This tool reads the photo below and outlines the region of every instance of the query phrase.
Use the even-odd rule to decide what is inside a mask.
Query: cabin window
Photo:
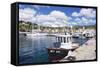
[[[69,43],[71,41],[71,37],[67,37],[67,42]]]
[[[61,43],[62,41],[62,37],[60,37],[61,39]]]
[[[62,37],[62,42],[66,43],[63,41],[65,41],[64,37]]]
[[[70,42],[72,38],[70,36]]]
[[[64,43],[66,43],[66,38],[64,36]]]
[[[50,50],[51,53],[56,52],[54,50]]]
[[[58,41],[60,42],[60,37],[58,37]]]
[[[68,43],[70,40],[70,38],[68,38]]]
[[[56,51],[56,53],[60,53],[60,51]]]
[[[68,42],[68,36],[67,38],[67,44]]]

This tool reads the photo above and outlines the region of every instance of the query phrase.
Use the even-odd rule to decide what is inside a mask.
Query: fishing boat
[[[86,38],[91,38],[95,37],[96,33],[95,30],[91,30],[93,29],[89,30],[85,30],[83,33],[83,36]]]
[[[77,43],[72,43],[72,35],[68,34],[67,35],[59,35],[59,34],[56,34],[55,37],[56,38],[56,43],[60,44],[58,45],[59,47],[55,47],[55,48],[47,48],[48,49],[48,56],[49,56],[49,59],[50,61],[56,61],[56,60],[60,60],[67,56],[70,51],[73,52],[74,50],[80,46]],[[60,45],[60,46],[59,45]]]

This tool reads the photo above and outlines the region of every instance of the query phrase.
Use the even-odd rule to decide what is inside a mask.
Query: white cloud
[[[43,26],[47,26],[46,27],[52,26],[52,23],[48,22],[44,22],[40,24]]]
[[[72,16],[76,17],[80,15],[78,14],[80,13],[74,12],[73,11]]]
[[[64,26],[68,23],[65,24],[65,23],[67,19],[67,17],[65,13],[60,11],[57,11],[55,10],[46,15],[40,14],[42,15],[36,14],[38,12],[33,9],[29,8],[25,8],[23,9],[19,9],[19,20],[25,21],[28,22],[36,23],[40,25],[50,26],[54,27],[58,27],[56,26],[60,27]]]
[[[19,9],[19,20],[30,21],[31,21],[31,18],[33,20],[36,13],[37,12],[33,9],[29,8],[25,8],[23,9]]]
[[[68,22],[67,26],[70,26],[68,27],[78,25],[78,23],[76,22]]]
[[[77,17],[72,21],[75,22],[78,24],[76,25],[92,25],[96,23],[95,16],[96,18],[96,11],[94,9],[90,8],[83,8],[78,12],[73,12],[72,15],[73,17]]]
[[[65,13],[60,11],[55,10],[51,12],[50,15],[51,16],[55,17],[57,19],[62,19],[67,20],[67,17]]]
[[[34,9],[32,8],[25,8],[23,9],[19,9],[19,20],[25,21],[28,22],[36,23],[42,25],[56,27],[58,27],[56,26],[60,27],[68,25],[83,25],[92,24],[90,23],[95,24],[96,22],[95,18],[94,20],[96,13],[96,11],[92,9],[88,8],[83,8],[78,12],[80,13],[76,12],[73,12],[72,15],[73,16],[76,18],[74,20],[73,17],[71,17],[67,16],[64,12],[55,10],[50,12],[50,13],[46,15],[42,14],[41,15],[36,13],[38,12]],[[34,6],[38,8],[40,7],[38,6]]]
[[[71,21],[73,18],[69,16],[67,17],[67,21]]]
[[[96,21],[92,19],[90,19],[89,22],[95,23]]]
[[[75,17],[84,16],[88,18],[95,18],[96,12],[96,11],[90,8],[82,8],[79,13],[77,12],[73,12],[72,15],[73,16]]]
[[[85,24],[89,24],[87,25],[94,24],[96,23],[96,20],[92,19],[88,19],[84,17],[82,17],[82,22]]]
[[[84,17],[82,17],[82,21],[84,22],[88,22],[88,19]]]
[[[53,22],[57,20],[53,17],[49,15],[39,15],[35,18],[37,18],[37,22]]]
[[[81,19],[77,17],[75,20],[76,21],[80,21]]]
[[[96,15],[94,10],[89,8],[82,8],[80,11],[80,15],[83,16],[91,18],[94,18],[95,16]]]
[[[76,25],[92,25],[96,23],[96,20],[94,19],[83,17],[79,18],[78,16],[74,21],[78,24]]]
[[[49,15],[39,15],[38,14],[37,19],[38,24],[42,25],[45,26],[43,25],[47,26],[58,27],[56,26],[61,27],[67,25],[65,24],[65,20],[56,19],[56,18]]]
[[[67,16],[63,13],[65,12],[57,11],[53,10],[55,11],[52,11],[50,14],[46,15],[37,15],[36,17],[37,21],[35,21],[39,23],[37,24],[44,25],[48,26],[48,25],[53,27],[57,27],[58,26],[59,27],[66,26],[67,22],[66,24],[67,20]]]
[[[40,9],[42,7],[47,8],[51,7],[49,6],[38,5],[32,5],[33,8]]]

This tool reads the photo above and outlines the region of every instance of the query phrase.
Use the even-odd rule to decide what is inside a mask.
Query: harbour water
[[[47,48],[53,48],[54,46],[55,41],[56,43],[56,38],[51,36],[31,36],[33,37],[19,35],[19,63],[22,64],[26,64],[30,63],[28,64],[33,63],[41,63],[50,62],[48,58]],[[83,39],[81,38],[73,38],[73,42],[79,43],[81,45],[85,43],[88,39],[84,38]]]

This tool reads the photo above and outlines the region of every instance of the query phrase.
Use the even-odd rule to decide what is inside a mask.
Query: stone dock
[[[76,60],[92,60],[96,58],[96,40],[93,38],[89,40],[84,44],[74,51],[73,54],[75,54]]]
[[[89,40],[84,44],[82,45],[81,46],[71,53],[70,52],[69,56],[74,56],[76,59],[73,61],[84,60],[92,60],[96,59],[96,40],[93,38]],[[58,62],[70,61],[65,59],[69,58],[67,57],[64,58]]]

